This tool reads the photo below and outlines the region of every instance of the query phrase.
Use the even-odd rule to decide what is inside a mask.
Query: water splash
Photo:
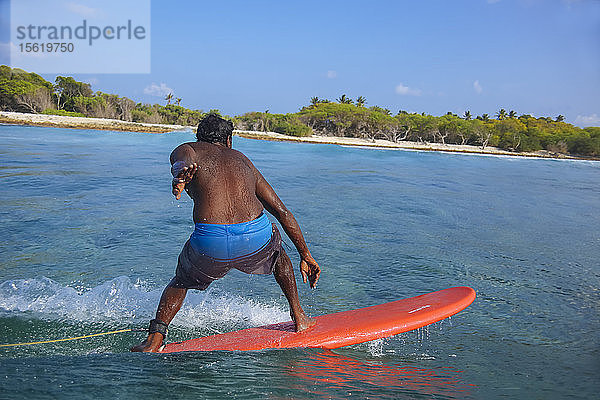
[[[112,323],[129,324],[144,323],[153,317],[162,289],[150,289],[140,280],[133,282],[129,277],[121,276],[87,289],[64,286],[48,278],[8,280],[0,284],[0,316],[25,316],[45,320],[95,323],[104,321]],[[289,316],[284,307],[277,304],[264,304],[258,301],[227,293],[220,293],[214,289],[205,292],[189,294],[181,310],[171,325],[188,328],[240,325],[253,326],[289,320]]]
[[[382,357],[384,354],[384,350],[386,343],[385,339],[378,339],[366,343],[367,349],[369,354],[373,357]]]

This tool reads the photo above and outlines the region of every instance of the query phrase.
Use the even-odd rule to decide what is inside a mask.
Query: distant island
[[[408,148],[435,150],[534,155],[548,157],[575,157],[600,158],[600,127],[580,128],[565,122],[562,114],[552,118],[527,115],[501,109],[492,116],[488,114],[473,116],[467,109],[461,117],[451,112],[441,116],[434,116],[423,113],[411,113],[401,110],[394,114],[388,109],[377,106],[367,107],[367,100],[361,96],[354,100],[342,95],[334,101],[314,97],[296,113],[276,114],[265,111],[225,117],[231,119],[243,136],[279,140],[286,139],[311,142]],[[194,127],[206,113],[219,113],[219,110],[190,110],[180,105],[182,99],[169,94],[165,98],[166,105],[137,103],[126,97],[93,91],[90,84],[77,81],[71,77],[57,76],[54,85],[37,74],[2,65],[0,69],[0,110],[9,112],[37,114],[38,118],[25,118],[2,113],[0,123],[26,123],[70,127],[156,132],[164,132],[179,127]],[[71,118],[60,119],[61,123],[51,115],[67,117],[84,117],[89,119]]]

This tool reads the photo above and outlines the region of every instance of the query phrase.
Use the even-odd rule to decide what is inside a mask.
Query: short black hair
[[[219,143],[224,145],[228,145],[228,140],[231,138],[233,130],[233,122],[226,120],[215,114],[209,114],[200,121],[198,126],[196,136],[198,141],[202,141],[212,143]]]

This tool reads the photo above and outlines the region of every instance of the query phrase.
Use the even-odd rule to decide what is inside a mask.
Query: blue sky
[[[94,89],[126,96],[138,101],[163,103],[164,92],[173,91],[185,107],[205,110],[216,108],[231,116],[249,111],[295,112],[313,96],[334,99],[344,94],[353,98],[363,95],[369,105],[380,105],[393,111],[404,110],[440,115],[450,111],[460,114],[469,109],[473,114],[494,113],[501,108],[541,116],[565,115],[569,123],[600,126],[600,0],[477,0],[452,1],[320,1],[180,1],[174,2],[152,1],[151,20],[151,74],[75,74],[76,79],[91,82]],[[47,80],[54,80],[56,74],[42,74]]]

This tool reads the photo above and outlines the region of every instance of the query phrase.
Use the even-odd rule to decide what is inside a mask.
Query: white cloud
[[[165,96],[170,93],[173,93],[174,91],[164,83],[162,83],[159,85],[155,84],[157,83],[153,83],[145,88],[144,87],[143,93],[149,95],[154,96],[161,97]]]
[[[94,8],[88,7],[84,5],[71,2],[66,5],[67,9],[72,12],[76,14],[80,15],[84,17],[92,17],[96,16],[100,14],[100,10]]]
[[[595,114],[587,115],[578,115],[575,120],[575,124],[583,127],[596,126],[600,126],[600,117],[598,114],[594,113]]]
[[[483,89],[479,81],[477,80],[475,80],[473,84],[473,87],[475,91],[477,94],[481,94],[483,90]]]
[[[411,88],[400,83],[396,86],[395,90],[397,94],[403,95],[407,95],[418,96],[421,94],[421,90],[417,89]]]
[[[327,78],[330,79],[335,79],[337,76],[337,72],[334,70],[331,70],[327,71]]]

